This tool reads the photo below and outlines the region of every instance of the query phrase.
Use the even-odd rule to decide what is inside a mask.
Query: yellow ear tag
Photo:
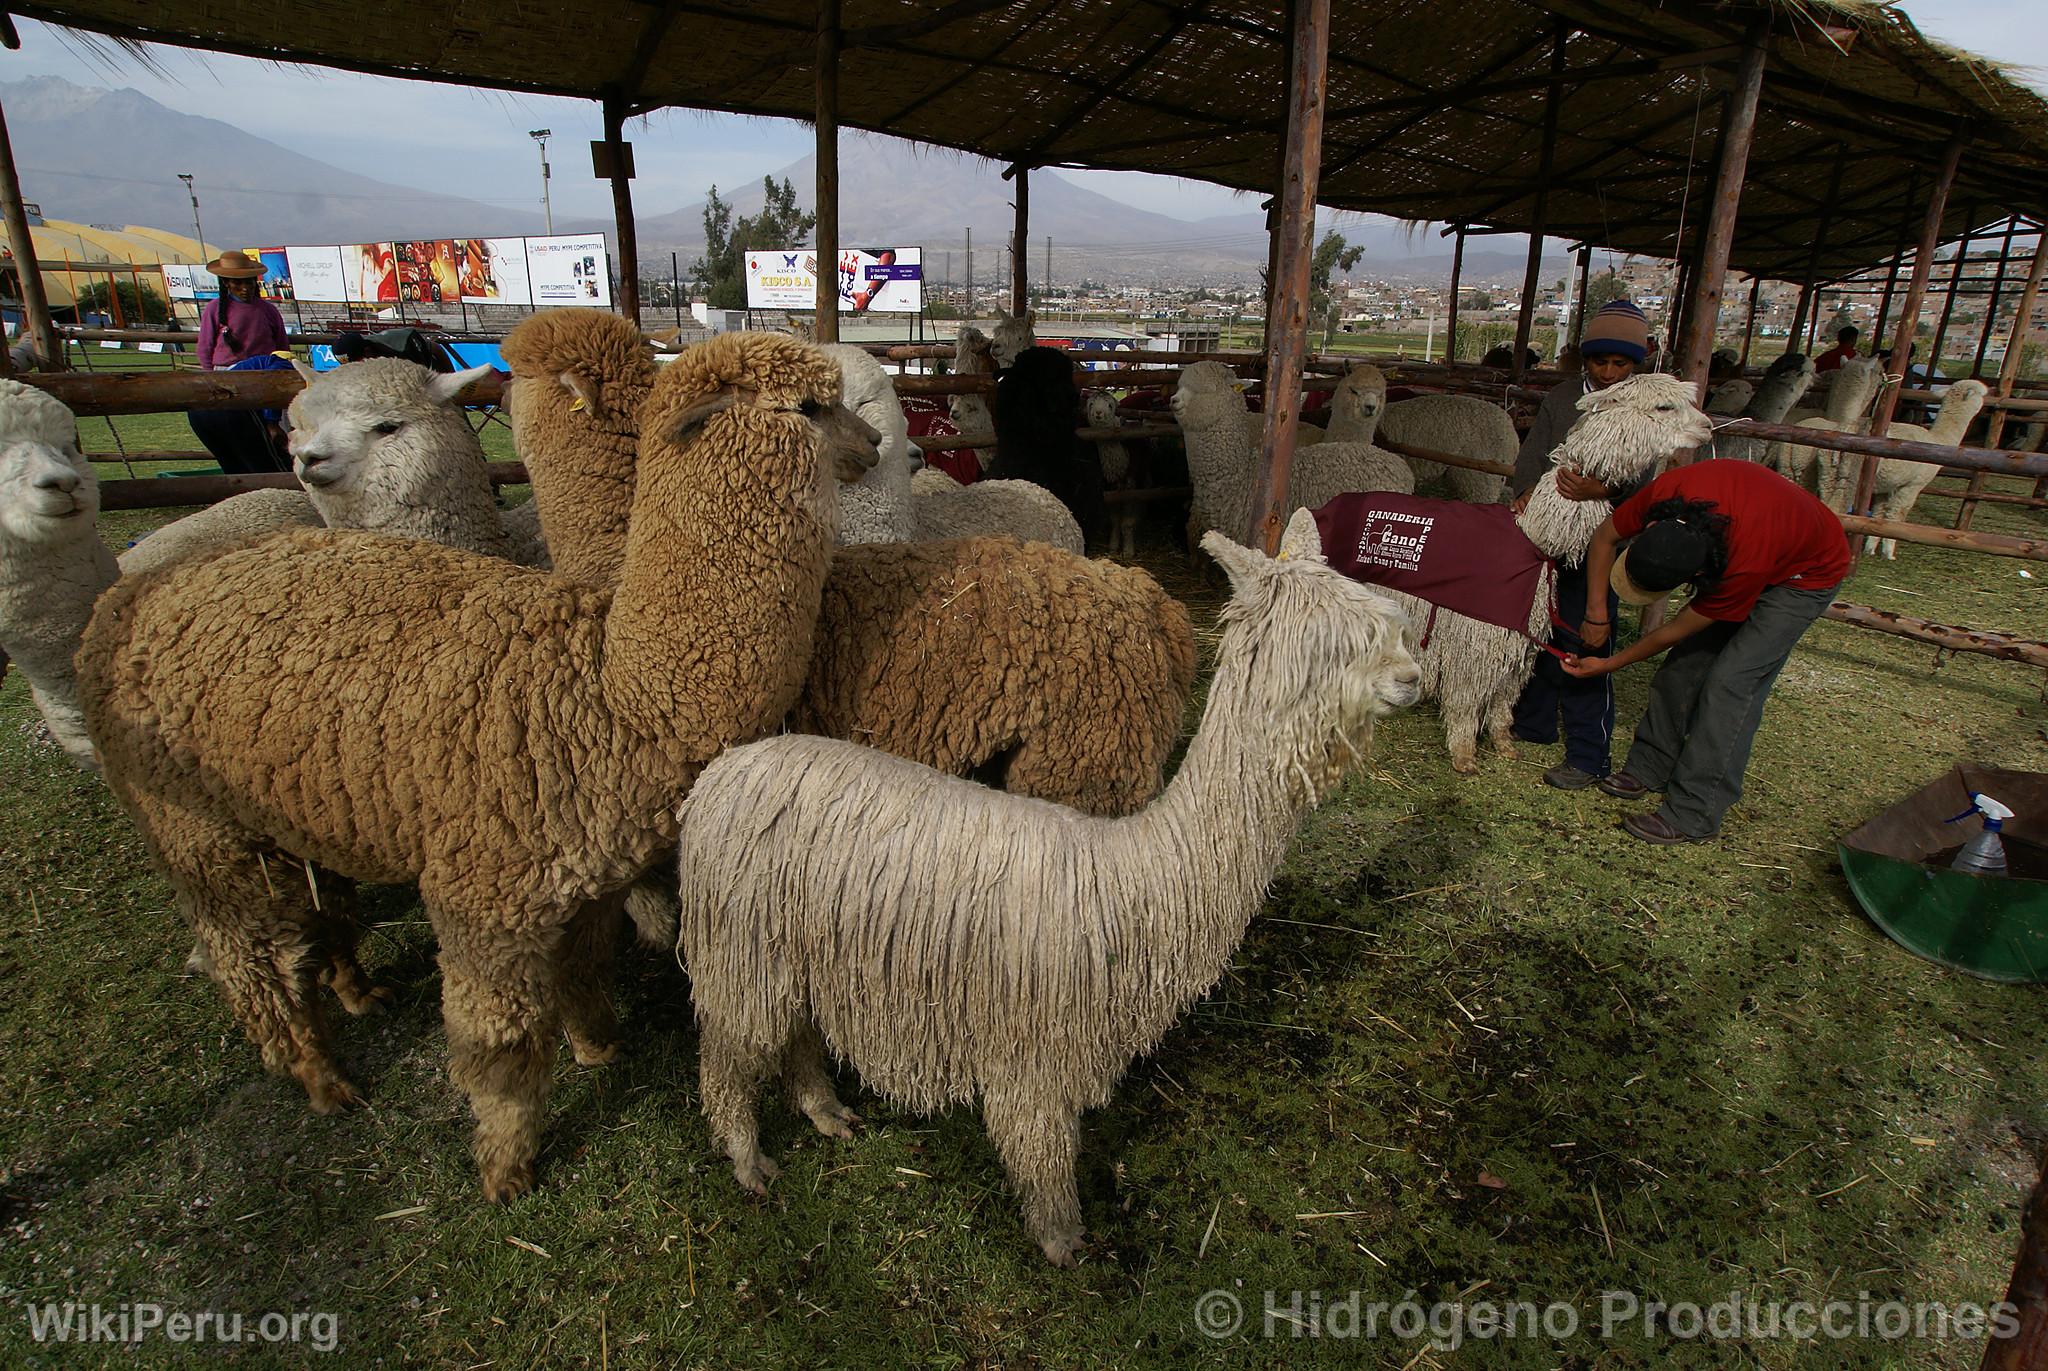
[[[569,408],[571,412],[579,412],[585,410],[585,402],[583,398],[579,396],[574,400]]]

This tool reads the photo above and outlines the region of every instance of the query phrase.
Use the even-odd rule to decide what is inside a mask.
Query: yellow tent
[[[52,310],[75,309],[77,293],[95,281],[128,279],[130,275],[168,301],[160,267],[165,262],[202,264],[218,255],[217,251],[183,235],[143,226],[128,226],[120,230],[54,219],[41,219],[31,224],[30,233]],[[7,259],[0,271],[0,296],[19,301],[19,282],[14,279],[12,242],[0,228],[0,255]],[[73,268],[103,268],[99,270],[66,270],[67,265]]]

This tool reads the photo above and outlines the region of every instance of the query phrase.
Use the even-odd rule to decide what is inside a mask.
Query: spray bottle
[[[1974,812],[1982,817],[1982,830],[1963,846],[1951,863],[1951,869],[1969,874],[1988,876],[2006,876],[2008,869],[2007,860],[2000,834],[2003,820],[2013,817],[2013,812],[1994,798],[1975,792],[1969,792],[1972,806],[1946,822],[1955,823],[1967,818]]]

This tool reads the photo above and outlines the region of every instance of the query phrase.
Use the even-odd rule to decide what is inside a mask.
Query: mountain
[[[178,231],[192,224],[192,207],[177,172],[195,177],[208,242],[216,245],[331,244],[409,237],[539,234],[543,228],[541,215],[381,182],[302,155],[222,121],[179,113],[131,89],[85,88],[52,76],[0,83],[0,89],[24,194],[50,217],[117,226],[139,224]]]

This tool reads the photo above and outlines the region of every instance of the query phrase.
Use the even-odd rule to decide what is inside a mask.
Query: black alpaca
[[[1100,539],[1104,515],[1102,466],[1092,444],[1075,436],[1082,423],[1082,402],[1071,361],[1056,349],[1034,347],[1021,353],[1014,364],[997,377],[992,407],[997,440],[995,461],[989,477],[1031,481],[1048,490],[1070,510],[1091,542]]]

